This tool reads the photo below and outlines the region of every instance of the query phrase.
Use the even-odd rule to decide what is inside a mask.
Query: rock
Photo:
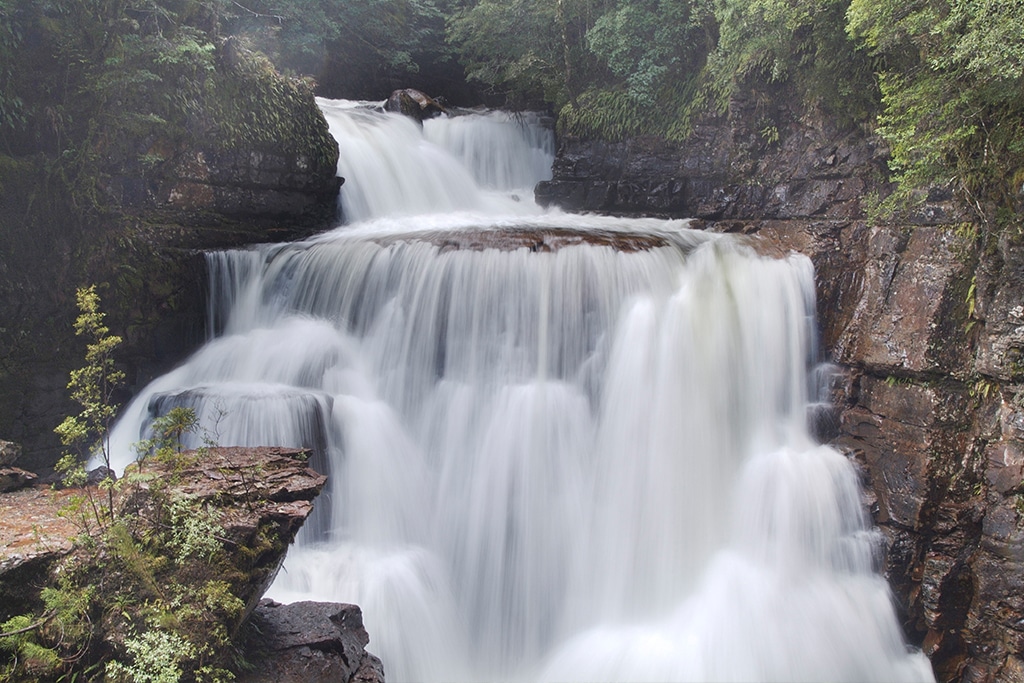
[[[841,363],[864,365],[879,373],[902,375],[913,373],[958,371],[969,364],[968,311],[965,301],[970,287],[971,271],[962,255],[970,246],[947,228],[925,227],[899,229],[872,227],[866,235],[867,245],[859,286],[860,314],[847,326],[843,335],[835,343],[833,358]]]
[[[0,318],[18,323],[0,326],[0,434],[23,445],[22,467],[42,473],[60,458],[62,447],[52,428],[78,408],[67,396],[68,373],[81,365],[85,346],[74,336],[75,288],[92,282],[100,285],[108,326],[126,342],[117,351],[117,363],[127,374],[127,386],[141,386],[174,366],[207,339],[205,250],[304,238],[337,224],[340,181],[337,177],[338,149],[307,82],[275,74],[268,64],[237,41],[225,40],[216,51],[215,73],[203,74],[189,102],[187,120],[95,135],[95,150],[79,139],[68,143],[99,164],[77,190],[53,189],[54,200],[43,204],[35,200],[57,160],[47,151],[3,156],[0,179]],[[109,114],[96,102],[75,114],[82,132]],[[150,83],[152,99],[175,98],[181,89],[171,81]],[[41,92],[38,113],[60,105]],[[42,70],[50,69],[52,55],[37,54]],[[142,63],[130,67],[146,74]],[[83,211],[86,195],[91,208]]]
[[[186,452],[169,462],[151,459],[127,469],[124,477],[131,483],[115,491],[114,505],[118,519],[131,519],[136,536],[146,537],[145,524],[155,524],[152,534],[165,533],[166,525],[161,524],[167,499],[181,499],[212,516],[223,535],[218,537],[222,566],[231,569],[218,574],[231,596],[245,606],[236,613],[216,617],[229,620],[223,626],[227,633],[235,632],[255,607],[278,572],[289,545],[312,510],[312,503],[327,479],[306,466],[307,451],[296,449],[235,447]],[[107,492],[91,487],[60,490],[28,488],[0,495],[0,586],[0,620],[35,609],[42,587],[55,584],[61,558],[77,558],[83,553],[73,541],[81,533],[99,533],[89,505],[81,516],[67,513],[84,494],[105,503]],[[112,623],[98,622],[93,626],[101,631],[96,636],[116,648],[129,620],[141,621],[141,616],[130,617],[124,604],[111,614]],[[197,575],[193,573],[182,577],[165,577],[165,581],[189,584]],[[88,575],[91,560],[86,543],[81,575]],[[133,590],[120,576],[120,589]],[[194,572],[198,569],[182,564],[180,570]]]
[[[653,249],[666,246],[669,241],[662,236],[591,229],[581,230],[566,228],[550,228],[529,226],[521,228],[506,227],[502,231],[466,229],[455,231],[418,231],[413,234],[392,233],[375,239],[380,245],[413,240],[427,242],[437,246],[443,251],[478,251],[489,249],[512,251],[523,248],[536,252],[552,252],[567,247],[585,244],[611,247],[620,252],[633,252]]]
[[[770,144],[760,138],[757,115],[735,102],[727,117],[707,116],[695,122],[692,134],[685,141],[673,142],[651,138],[634,138],[615,143],[562,136],[551,180],[539,184],[535,191],[538,203],[568,210],[650,214],[718,220],[733,219],[759,220],[816,218],[851,219],[862,217],[861,197],[869,193],[884,193],[885,187],[879,180],[884,162],[876,139],[864,136],[858,129],[841,129],[829,122],[781,109],[774,118],[788,121],[777,144]]]
[[[0,441],[0,466],[8,466],[12,465],[17,461],[21,454],[21,445],[16,443],[7,441]]]
[[[24,487],[38,478],[35,474],[15,467],[0,467],[0,493],[11,491]]]
[[[112,470],[104,466],[101,466],[87,472],[87,485],[98,485],[105,480],[116,481],[117,479],[116,473]]]
[[[358,606],[335,603],[302,602],[285,605],[263,599],[250,619],[250,636],[245,649],[246,657],[254,666],[254,672],[240,674],[237,679],[241,683],[383,683],[385,679],[382,665],[379,659],[365,650],[369,637],[363,625],[361,612]]]
[[[414,89],[400,89],[392,92],[384,106],[385,111],[400,113],[421,122],[424,120],[438,116],[448,111],[442,102],[429,96],[422,92]]]
[[[0,495],[0,556],[0,620],[29,611],[37,598],[39,590],[46,581],[51,567],[73,549],[73,541],[79,530],[70,517],[57,514],[68,504],[75,492],[71,490],[53,490],[34,487],[27,487]]]
[[[184,463],[173,464],[174,490],[196,502],[218,511],[225,536],[239,554],[238,564],[245,567],[246,583],[238,587],[236,594],[245,605],[243,620],[255,607],[276,576],[284,559],[287,548],[312,511],[314,501],[327,479],[306,466],[309,451],[283,448],[217,447],[201,452],[187,452],[182,456]],[[130,496],[121,498],[119,505],[122,509],[138,511],[149,508],[149,487],[144,484]],[[133,464],[125,474],[140,471],[158,475],[172,467],[158,462],[144,462],[140,467]],[[249,548],[264,547],[264,551],[255,558],[243,558]]]

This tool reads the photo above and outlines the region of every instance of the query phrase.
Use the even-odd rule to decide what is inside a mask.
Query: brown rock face
[[[400,89],[392,92],[384,106],[385,111],[399,113],[412,118],[420,122],[424,120],[438,116],[446,111],[443,104],[420,91],[413,89]]]

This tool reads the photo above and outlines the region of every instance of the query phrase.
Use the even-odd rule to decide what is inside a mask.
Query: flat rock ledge
[[[142,466],[142,479],[115,500],[115,507],[146,507],[150,486],[169,484],[174,493],[204,502],[220,511],[220,521],[228,541],[237,548],[254,547],[256,537],[271,538],[258,558],[238,561],[248,578],[237,595],[247,606],[240,634],[255,670],[240,673],[238,680],[250,683],[267,681],[383,683],[384,677],[381,661],[364,650],[369,640],[358,606],[310,602],[282,605],[261,598],[278,572],[291,542],[313,509],[313,503],[327,479],[307,466],[308,451],[288,448],[215,447],[201,452],[184,452],[173,464],[148,459]],[[60,511],[84,489],[58,489],[36,483],[0,495],[0,619],[30,611],[64,557],[75,551],[75,541],[83,530]]]
[[[143,472],[161,479],[173,477],[175,490],[192,498],[212,501],[222,512],[222,524],[230,539],[243,546],[262,530],[271,529],[280,542],[273,545],[280,550],[273,556],[259,557],[259,566],[250,570],[253,581],[243,598],[249,612],[253,609],[279,570],[288,546],[312,510],[313,502],[327,479],[306,465],[306,452],[297,448],[211,448],[201,456],[191,453],[182,454],[183,464],[172,465],[148,460],[143,467]],[[83,490],[56,490],[51,487],[36,485],[0,494],[0,606],[0,612],[14,614],[28,607],[36,597],[35,591],[25,591],[25,586],[42,586],[52,565],[74,549],[74,540],[82,530],[69,517],[60,515],[71,499]],[[143,481],[131,496],[145,495],[149,484]],[[115,506],[125,505],[126,500],[115,500]],[[96,497],[101,500],[106,496],[96,491]]]

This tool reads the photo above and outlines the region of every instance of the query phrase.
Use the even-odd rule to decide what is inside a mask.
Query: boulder
[[[442,103],[420,91],[413,89],[400,89],[392,92],[384,106],[385,111],[399,113],[412,118],[420,122],[427,119],[435,117],[447,112],[446,108]]]
[[[328,478],[306,467],[305,451],[272,447],[216,447],[199,455],[187,452],[175,463],[145,462],[141,472],[160,485],[153,485],[144,479],[138,484],[124,488],[115,502],[116,509],[136,513],[150,507],[151,489],[159,489],[158,496],[181,496],[215,511],[236,564],[245,580],[237,582],[234,593],[247,606],[239,622],[254,609],[283,563],[287,549],[312,509],[312,503]],[[0,586],[0,597],[15,596],[12,600],[0,600],[0,617],[29,610],[55,561],[70,554],[75,548],[74,540],[85,528],[64,512],[76,497],[81,497],[83,488],[59,489],[28,487],[0,496]],[[103,501],[105,495],[92,484],[84,491]],[[258,555],[251,554],[254,548],[262,549]]]
[[[175,490],[197,504],[218,511],[219,521],[224,530],[225,539],[238,557],[236,564],[245,572],[246,580],[236,587],[236,594],[246,606],[241,622],[253,610],[279,571],[288,547],[313,509],[313,500],[325,485],[326,477],[309,468],[306,463],[309,452],[301,449],[261,447],[218,447],[199,452],[187,452],[181,457],[184,464],[144,463],[141,468],[134,465],[125,473],[141,470],[159,479],[173,476]],[[144,480],[135,491],[118,502],[121,509],[142,515],[150,504],[150,487]],[[250,551],[262,547],[262,552],[253,558]],[[161,498],[168,496],[166,491],[158,490],[156,495]]]
[[[29,484],[37,478],[36,474],[14,467],[0,467],[0,493],[19,489]]]
[[[379,659],[365,650],[369,637],[363,625],[361,612],[358,606],[338,603],[301,602],[285,605],[265,599],[257,607],[250,620],[249,636],[245,645],[246,659],[253,664],[253,671],[239,675],[238,683],[384,683],[383,665]]]

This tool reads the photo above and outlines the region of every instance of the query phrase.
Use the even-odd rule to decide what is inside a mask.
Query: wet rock
[[[667,246],[669,242],[664,236],[603,230],[578,230],[562,228],[515,227],[509,226],[499,231],[466,229],[455,231],[423,231],[405,234],[393,234],[375,239],[378,243],[385,244],[407,241],[420,241],[435,244],[443,251],[479,251],[487,249],[510,251],[524,248],[534,252],[552,252],[566,247],[584,244],[610,247],[623,252],[642,251]]]
[[[249,625],[250,636],[246,646],[246,657],[253,664],[254,672],[240,674],[237,680],[241,683],[383,683],[385,679],[382,665],[379,659],[365,650],[370,639],[363,625],[361,612],[358,606],[336,603],[301,602],[285,605],[263,599],[252,615]]]
[[[848,325],[835,347],[834,359],[843,363],[865,365],[876,371],[903,375],[910,373],[959,371],[969,364],[968,310],[965,303],[972,273],[969,264],[962,254],[969,247],[950,230],[936,227],[894,229],[888,228],[870,228],[860,285],[860,315]]]
[[[697,217],[710,220],[743,219],[752,220],[822,218],[845,220],[863,217],[862,198],[868,193],[885,191],[880,179],[885,160],[877,141],[855,129],[841,129],[820,117],[800,116],[787,110],[777,112],[775,118],[785,121],[776,144],[764,139],[757,124],[764,117],[747,103],[735,101],[726,117],[708,117],[695,123],[691,136],[680,143],[641,137],[613,143],[563,136],[553,169],[552,180],[538,184],[535,193],[540,204],[573,210]]]
[[[388,98],[384,106],[385,111],[399,113],[421,122],[424,120],[438,116],[447,111],[443,103],[415,89],[400,89],[392,92]]]
[[[991,257],[985,259],[979,264],[975,286],[976,316],[979,322],[977,365],[979,373],[1005,382],[1024,383],[1024,244],[1003,234],[993,246]]]
[[[110,481],[116,481],[117,479],[116,473],[111,469],[104,466],[99,466],[87,472],[87,485],[98,485],[102,482],[109,480]]]

